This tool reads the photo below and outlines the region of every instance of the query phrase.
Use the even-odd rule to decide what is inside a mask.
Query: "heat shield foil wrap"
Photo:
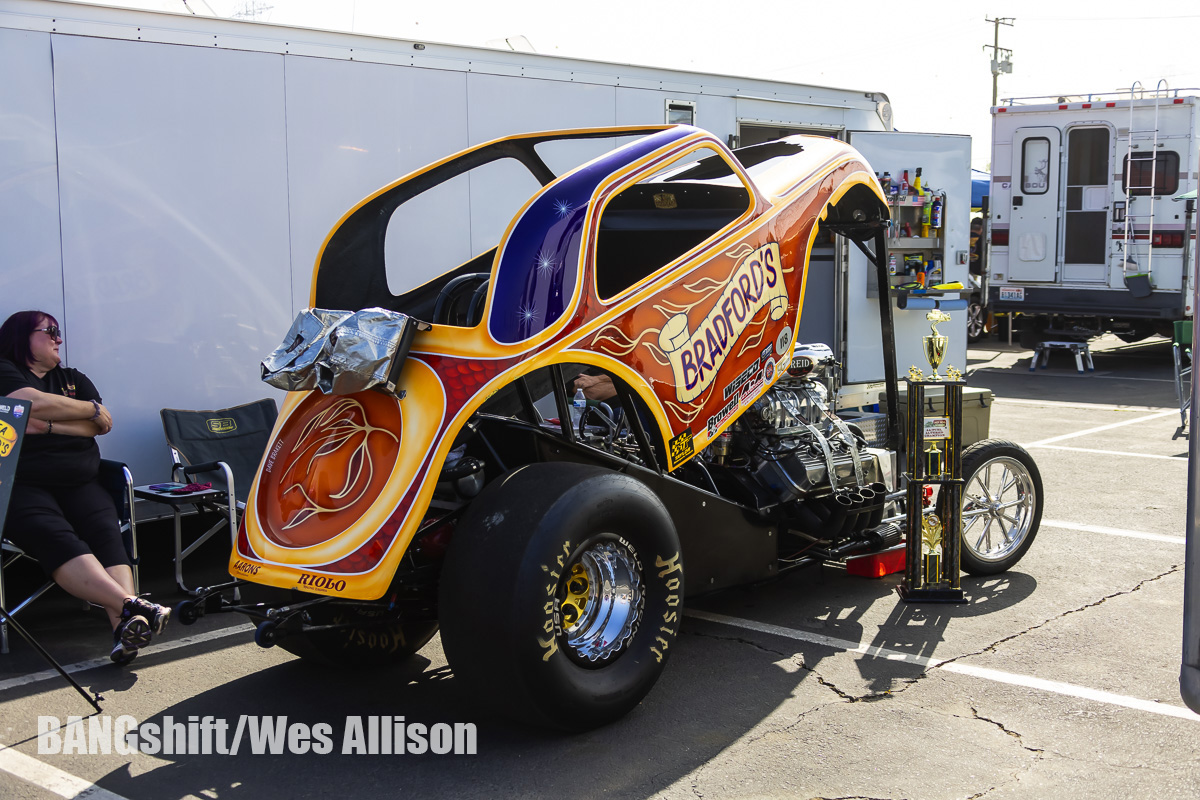
[[[378,387],[393,394],[400,365],[406,357],[418,323],[407,315],[380,308],[369,308],[355,312],[323,309],[306,309],[297,316],[280,346],[262,361],[262,380],[268,384],[289,391],[319,390],[326,394],[347,395]]]

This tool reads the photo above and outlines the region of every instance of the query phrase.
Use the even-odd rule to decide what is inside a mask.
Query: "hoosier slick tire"
[[[469,695],[502,715],[536,725],[568,730],[586,730],[612,722],[629,712],[646,696],[660,675],[675,644],[683,609],[683,567],[678,538],[666,507],[648,487],[629,476],[584,464],[556,463],[524,466],[493,482],[480,494],[457,527],[440,580],[439,613],[444,651],[455,676]]]

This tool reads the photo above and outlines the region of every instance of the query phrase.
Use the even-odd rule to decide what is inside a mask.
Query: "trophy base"
[[[969,602],[963,589],[941,588],[934,587],[919,589],[914,589],[902,584],[896,590],[904,602],[951,603],[963,604]]]

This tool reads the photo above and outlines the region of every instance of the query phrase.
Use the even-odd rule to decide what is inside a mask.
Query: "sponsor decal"
[[[741,399],[741,395],[731,400],[714,415],[710,417],[707,423],[707,434],[710,439],[715,436],[720,425],[730,418],[740,405]]]
[[[10,406],[6,405],[0,405],[0,414],[9,414],[12,410]]]
[[[0,458],[7,457],[17,442],[18,438],[17,433],[15,428],[0,420]]]
[[[334,592],[340,592],[345,590],[346,586],[346,580],[331,578],[327,576],[302,573],[297,585],[312,589],[319,589]]]
[[[775,351],[777,355],[783,356],[790,352],[790,347],[792,340],[792,329],[789,327],[784,327],[780,332],[775,343]]]
[[[670,361],[678,400],[685,403],[694,400],[708,388],[738,339],[757,313],[766,306],[771,320],[780,319],[785,313],[788,303],[787,289],[782,277],[778,244],[772,242],[748,253],[740,262],[711,308],[692,332],[686,313],[679,313],[667,320],[659,334],[659,345]]]
[[[25,413],[25,407],[18,405],[13,408],[13,413],[14,417],[19,418]]]
[[[765,383],[765,371],[759,371],[752,380],[747,381],[743,386],[739,396],[740,403],[744,405],[748,405],[759,391],[761,391]]]
[[[668,469],[673,470],[694,454],[693,430],[689,427],[668,442]]]
[[[740,374],[723,389],[723,399],[727,400],[738,393],[739,388],[757,372],[759,371],[760,366],[760,362],[757,360],[751,364]]]
[[[231,418],[207,419],[207,426],[212,433],[228,433],[236,430],[236,421]]]

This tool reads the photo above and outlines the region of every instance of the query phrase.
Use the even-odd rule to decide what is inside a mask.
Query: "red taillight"
[[[1067,110],[1070,106],[1066,104],[1062,104],[1058,106],[1059,111],[1060,110]]]
[[[1152,246],[1169,247],[1183,247],[1183,233],[1178,231],[1172,232],[1154,233],[1152,240]]]
[[[1009,246],[1009,229],[994,229],[991,233],[991,244],[994,246]]]

